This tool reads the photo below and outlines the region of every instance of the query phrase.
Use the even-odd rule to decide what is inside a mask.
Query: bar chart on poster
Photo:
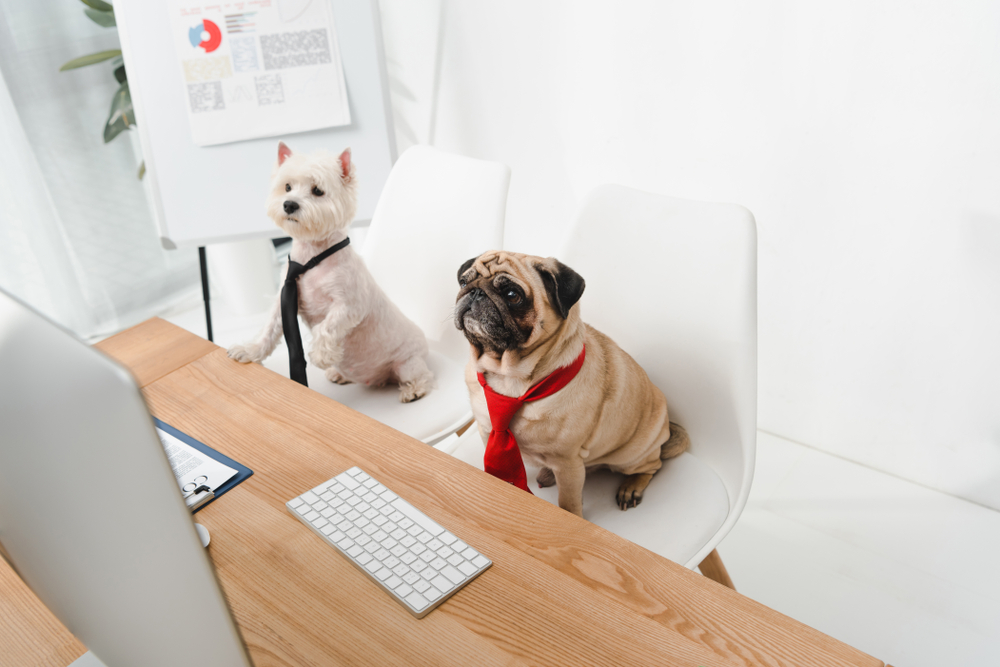
[[[189,247],[284,235],[264,213],[264,203],[279,139],[299,153],[322,149],[337,154],[350,146],[359,175],[358,223],[369,221],[396,156],[377,0],[172,0],[152,3],[141,0],[117,0],[115,11],[153,210],[164,248]]]

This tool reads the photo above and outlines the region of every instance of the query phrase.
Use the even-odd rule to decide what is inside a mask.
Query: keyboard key
[[[384,582],[385,586],[390,589],[394,589],[403,584],[403,580],[399,577],[395,575],[393,575]]]
[[[432,586],[427,589],[423,594],[432,602],[433,602],[442,597],[447,590],[450,590],[450,588],[445,590],[446,591],[441,591]]]
[[[348,489],[353,491],[360,485],[354,478],[347,474],[343,474],[336,477],[338,482]]]
[[[430,581],[439,576],[436,570],[428,566],[423,571],[419,572],[420,576],[424,578],[425,580]]]
[[[354,546],[347,550],[347,554],[356,559],[360,554],[365,553],[362,547],[356,544]]]
[[[418,573],[414,572],[411,570],[402,575],[403,580],[408,584],[413,585],[417,582],[421,580],[421,578]]]
[[[376,509],[380,509],[385,506],[386,506],[386,501],[385,501],[380,498],[371,502],[372,507]]]
[[[382,568],[381,563],[376,559],[372,558],[365,566],[366,569],[374,574],[376,572]]]
[[[379,530],[372,534],[373,539],[377,541],[382,542],[388,538],[388,536],[383,530]]]
[[[440,540],[434,539],[427,543],[427,547],[435,551],[438,551],[444,547],[444,545]]]
[[[306,492],[299,497],[306,503],[310,504],[310,505],[318,500],[318,496],[311,491]]]
[[[459,554],[454,554],[449,558],[447,560],[448,563],[453,566],[457,566],[461,563],[466,562],[464,558]]]
[[[419,592],[425,591],[430,588],[430,584],[424,580],[418,578],[418,580],[411,585]]]
[[[475,558],[479,555],[477,551],[471,547],[467,547],[462,553],[465,558],[471,560]]]
[[[355,509],[363,514],[365,514],[372,507],[362,499],[362,502],[361,502],[355,506]]]
[[[334,525],[328,523],[328,524],[324,526],[320,529],[322,533],[329,536],[334,533],[341,534]]]
[[[458,570],[467,577],[470,576],[476,572],[478,568],[475,567],[471,562],[464,561],[457,566]]]
[[[409,554],[409,551],[403,546],[398,544],[390,548],[390,552],[394,556],[401,559],[404,554]]]
[[[384,547],[391,550],[398,545],[398,542],[392,538],[387,536],[387,538],[381,542]]]
[[[367,503],[372,503],[377,500],[380,500],[379,496],[376,493],[370,492],[362,496],[362,499]]]
[[[388,519],[382,515],[377,512],[376,510],[372,509],[371,512],[374,512],[374,517],[370,517],[373,523],[377,526],[382,527],[388,523]]]
[[[371,540],[369,543],[362,545],[368,553],[373,553],[381,549],[381,545],[375,541]]]
[[[378,482],[369,476],[363,483],[364,486],[370,489],[375,486],[378,485]]]
[[[430,581],[433,586],[442,592],[446,592],[450,590],[454,587],[453,583],[441,575],[440,574]]]
[[[395,589],[396,594],[404,598],[413,592],[413,588],[407,584],[403,584],[403,585]]]
[[[366,526],[371,525],[371,522],[365,517],[361,516],[354,522],[355,526],[362,529]]]
[[[374,560],[372,556],[368,552],[363,552],[355,559],[359,564],[363,566],[370,562]]]
[[[303,502],[300,506],[298,506],[295,510],[298,514],[303,515],[312,511],[313,511],[309,504]]]
[[[417,557],[412,553],[408,551],[407,552],[404,547],[404,553],[398,556],[402,562],[408,565],[415,561]]]
[[[409,567],[402,563],[400,563],[393,568],[393,572],[396,576],[403,577],[408,574],[413,574]]]
[[[449,580],[450,580],[452,584],[458,584],[464,581],[466,577],[459,571],[451,566],[449,566],[444,568],[440,573]]]
[[[429,533],[424,531],[419,534],[415,536],[421,543],[425,544],[434,537]]]
[[[334,493],[332,494],[337,494],[343,490],[344,490],[344,487],[336,482],[329,487],[329,492]]]
[[[346,501],[349,505],[354,506],[358,505],[358,504],[362,503],[362,501],[359,497],[355,496],[351,496],[353,497],[347,499]]]
[[[390,503],[398,498],[393,492],[387,489],[387,490],[380,494],[379,494],[382,499]]]
[[[328,490],[319,496],[320,498],[328,503],[337,497],[335,494]]]
[[[346,531],[346,535],[352,539],[357,537],[362,534],[362,530],[355,526]]]
[[[372,541],[370,537],[366,535],[361,535],[356,538],[354,538],[356,543],[361,546],[365,546]]]
[[[481,555],[479,555],[472,560],[472,564],[478,569],[483,567],[489,562],[487,558]]]
[[[344,515],[346,519],[352,522],[357,520],[361,515],[360,513],[355,510],[352,510]]]
[[[438,536],[438,537],[444,544],[449,545],[456,550],[460,547],[453,545],[457,539],[454,535],[447,531]]]
[[[421,555],[426,549],[426,547],[418,542],[413,544],[409,545],[411,552],[417,555]],[[405,538],[400,544],[405,544],[407,539],[414,539],[412,538]],[[416,542],[415,538],[413,541]]]
[[[446,566],[447,562],[439,557],[436,557],[428,563],[436,570],[440,570]]]
[[[367,535],[371,535],[377,532],[380,532],[377,524],[370,522],[363,528],[363,532]]]
[[[378,550],[373,553],[374,557],[381,561],[385,561],[385,560],[392,555],[388,551],[383,548],[379,548]]]
[[[326,519],[321,517],[321,518],[317,519],[313,524],[316,528],[321,528],[329,523]]]
[[[396,536],[395,532],[391,534],[398,539],[400,539],[400,544],[408,548],[416,543],[416,539],[410,536],[403,532],[404,537],[400,538]]]
[[[376,518],[384,522],[386,520],[375,508],[369,507],[363,511],[359,506],[358,511],[362,512],[364,518],[374,521]]]
[[[400,560],[395,557],[390,555],[389,557],[383,560],[383,565],[386,567],[391,569],[394,568],[400,564]]]
[[[420,559],[424,562],[429,563],[433,560],[438,559],[435,553],[428,550],[420,554]]]
[[[443,558],[447,559],[456,553],[449,547],[445,546],[437,550],[438,555]]]
[[[311,523],[320,516],[318,512],[311,511],[303,516],[307,521]]]
[[[412,570],[417,571],[415,572],[420,572],[429,567],[426,562],[420,560],[416,560],[409,564]]]
[[[330,507],[326,507],[319,512],[322,516],[327,518],[336,513],[334,509]]]
[[[398,528],[390,534],[395,540],[402,540],[407,537],[406,531],[400,528]]]
[[[373,574],[381,581],[384,581],[391,576],[393,576],[391,572],[388,568],[382,567],[383,568]]]
[[[404,598],[410,606],[419,612],[428,606],[431,603],[419,593],[415,592]]]
[[[294,509],[298,507],[304,503],[301,497],[297,497],[290,500],[287,504],[290,508]]]
[[[352,546],[354,546],[355,542],[349,538],[346,537],[341,540],[335,543],[342,549],[346,551],[346,550]]]
[[[392,513],[389,516],[390,519],[397,523],[404,519],[406,516],[399,512],[394,509]]]
[[[445,531],[444,528],[432,520],[409,503],[401,498],[398,498],[391,503],[395,508],[417,524],[435,536]]]
[[[405,517],[401,519],[396,520],[399,525],[399,527],[404,529],[408,529],[415,524],[409,519]]]

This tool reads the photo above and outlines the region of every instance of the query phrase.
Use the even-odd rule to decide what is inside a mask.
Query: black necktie
[[[281,307],[282,327],[285,340],[288,347],[290,378],[304,386],[308,386],[306,374],[306,362],[298,322],[298,292],[297,279],[303,274],[316,266],[328,257],[350,244],[349,236],[313,258],[303,265],[293,261],[289,258],[287,274],[281,293]]]

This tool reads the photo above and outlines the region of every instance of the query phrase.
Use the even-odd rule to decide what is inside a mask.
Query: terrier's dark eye
[[[285,187],[285,191],[288,192],[292,189],[291,188],[290,184],[286,183]]]
[[[324,192],[314,185],[311,192],[314,196],[319,197],[323,196]]]

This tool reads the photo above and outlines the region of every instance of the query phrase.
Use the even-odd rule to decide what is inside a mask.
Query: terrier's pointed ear
[[[340,154],[339,159],[341,165],[342,177],[345,181],[351,179],[351,170],[352,166],[351,161],[351,149],[349,146]]]
[[[554,268],[541,264],[534,265],[541,278],[551,305],[566,320],[570,310],[582,296],[585,288],[585,280],[571,268],[556,260],[549,260],[555,264]]]
[[[278,149],[278,165],[281,166],[285,162],[288,157],[292,155],[292,150],[283,142],[279,142]]]

